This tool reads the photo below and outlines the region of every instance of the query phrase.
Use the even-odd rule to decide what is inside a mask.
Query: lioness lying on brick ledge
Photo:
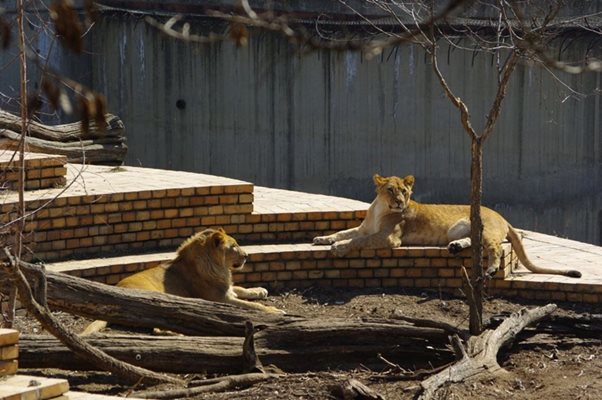
[[[232,271],[241,270],[246,262],[247,254],[232,237],[226,234],[224,230],[220,229],[207,229],[190,237],[178,248],[176,258],[172,261],[161,265],[135,274],[125,278],[118,283],[117,287],[141,289],[186,297],[198,298],[235,305],[245,308],[274,313],[284,313],[277,308],[245,300],[266,298],[268,293],[266,289],[260,287],[252,288],[244,288],[232,285]],[[98,320],[89,324],[81,334],[88,335],[106,327],[107,322]]]
[[[450,253],[457,253],[471,245],[470,234],[470,205],[422,204],[410,199],[415,179],[412,175],[401,178],[393,176],[387,178],[376,174],[373,178],[376,188],[377,196],[370,206],[364,220],[359,227],[345,230],[326,236],[315,237],[313,243],[318,245],[323,244],[331,244],[334,255],[343,255],[353,249],[370,248],[388,248],[403,245],[430,246],[447,246]],[[574,270],[562,270],[540,267],[531,262],[527,256],[518,233],[499,213],[482,206],[483,236],[483,244],[488,254],[488,265],[487,274],[492,275],[499,269],[502,252],[501,242],[505,239],[509,239],[520,261],[526,268],[535,273],[563,275],[576,278],[581,277],[581,272]]]

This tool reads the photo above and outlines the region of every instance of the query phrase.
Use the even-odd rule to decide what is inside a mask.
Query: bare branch
[[[519,57],[516,51],[512,51],[503,69],[501,80],[499,81],[495,98],[487,117],[486,125],[481,136],[482,140],[486,140],[492,132],[494,128],[502,108],[502,103],[507,93],[508,84],[518,62]]]
[[[183,28],[182,32],[179,32],[172,27],[181,20],[182,16],[176,15],[168,20],[164,25],[153,18],[148,16],[144,19],[148,24],[160,30],[169,36],[181,40],[203,44],[208,44],[223,41],[227,39],[227,36],[214,34],[212,33],[208,36],[189,34],[189,28]]]
[[[162,399],[175,399],[192,397],[207,393],[220,392],[235,388],[240,389],[248,387],[260,382],[279,378],[284,376],[283,374],[267,373],[250,373],[246,374],[226,376],[206,381],[212,383],[184,389],[160,391],[154,391],[134,392],[133,395],[137,398]]]
[[[437,46],[434,37],[432,37],[432,47],[430,47],[432,67],[446,95],[451,101],[454,106],[460,111],[461,117],[461,123],[465,130],[471,138],[477,138],[478,136],[472,125],[469,112],[467,107],[460,97],[455,96],[440,70],[438,65],[437,56]]]

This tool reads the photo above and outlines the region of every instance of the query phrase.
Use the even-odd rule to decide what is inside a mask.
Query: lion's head
[[[211,265],[224,267],[225,270],[237,271],[242,269],[247,259],[248,255],[238,244],[235,239],[230,236],[221,228],[217,229],[206,229],[192,236],[183,243],[177,250],[178,256],[185,263],[189,265]]]
[[[415,179],[411,175],[401,178],[395,176],[389,177],[383,177],[377,174],[372,177],[376,187],[377,195],[386,201],[391,212],[403,212],[409,204],[413,186]]]

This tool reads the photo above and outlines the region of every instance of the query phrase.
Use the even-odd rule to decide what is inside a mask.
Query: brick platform
[[[448,289],[462,287],[459,265],[470,265],[467,253],[458,258],[448,254],[445,248],[404,248],[357,252],[342,258],[332,258],[326,247],[312,246],[308,243],[316,236],[359,225],[368,207],[367,203],[343,198],[259,187],[247,182],[201,174],[130,167],[118,168],[95,166],[68,165],[68,185],[64,190],[52,189],[26,192],[27,211],[36,214],[27,222],[29,245],[43,261],[86,259],[48,264],[48,268],[112,284],[129,274],[171,259],[173,250],[188,236],[201,229],[222,226],[246,248],[250,255],[247,271],[234,277],[242,284],[263,285],[274,288],[281,287],[331,286],[336,287],[426,287]],[[583,279],[526,273],[519,268],[509,246],[505,247],[504,270],[489,284],[489,293],[543,299],[588,302],[602,301],[602,248],[527,231],[524,242],[531,259],[542,266],[577,269],[583,272]],[[16,206],[16,194],[9,192],[2,195],[0,223],[8,221]],[[161,249],[170,251],[156,254]]]
[[[44,154],[40,153],[25,153],[25,190],[33,190],[63,187],[66,183],[66,168],[67,160],[66,156]],[[21,166],[20,155],[11,150],[0,150],[0,188],[14,191],[18,188],[19,173]]]
[[[177,246],[184,239],[203,226],[218,224],[228,226],[244,219],[244,215],[251,214],[253,207],[253,185],[246,182],[204,175],[128,167],[120,168],[75,165],[69,164],[68,169],[68,186],[63,190],[53,190],[26,192],[25,198],[28,217],[26,225],[25,240],[38,259],[52,260],[86,256],[92,254],[112,254],[119,252]],[[17,193],[6,194],[1,209],[0,224],[8,221],[15,212],[17,205]]]
[[[505,280],[496,280],[492,282],[492,294],[500,293],[509,296],[551,301],[561,301],[595,303],[602,303],[602,247],[530,231],[524,231],[523,243],[531,260],[538,265],[559,269],[575,269],[581,271],[583,276],[579,279],[556,275],[534,274],[519,264],[514,264],[510,275]]]
[[[387,249],[355,251],[342,258],[333,257],[326,246],[313,246],[309,244],[244,245],[249,257],[244,273],[235,274],[235,282],[244,285],[262,285],[270,288],[341,287],[412,287],[451,290],[462,287],[460,265],[470,267],[470,255],[467,249],[458,256],[451,256],[445,248],[429,247],[402,247],[395,249]],[[555,275],[533,274],[520,265],[508,243],[504,245],[503,269],[490,282],[487,292],[491,295],[499,295],[543,300],[593,303],[602,302],[602,248],[595,246],[527,231],[523,240],[526,250],[533,261],[546,267],[579,269],[584,275],[579,279]],[[46,266],[51,270],[110,284],[114,284],[127,275],[169,261],[176,255],[173,251],[151,254],[53,263]]]
[[[467,250],[456,256],[451,256],[445,248],[433,247],[402,247],[394,249],[388,249],[353,251],[349,255],[340,258],[330,255],[329,246],[314,246],[310,244],[245,245],[249,257],[243,272],[234,274],[234,280],[241,284],[260,285],[272,288],[298,288],[312,286],[345,287],[418,287],[455,288],[462,287],[460,266],[470,267],[470,254]],[[174,251],[136,256],[129,256],[48,264],[47,269],[110,284],[114,284],[132,273],[156,266],[175,257]],[[504,269],[498,273],[497,278],[505,278],[516,260],[508,244],[505,244],[502,262]]]
[[[178,247],[181,241],[200,229],[211,227],[222,227],[230,234],[235,235],[240,243],[274,243],[307,241],[325,232],[357,226],[363,218],[367,207],[363,202],[326,196],[258,187],[243,181],[201,174],[130,167],[118,168],[68,164],[68,186],[62,190],[55,189],[25,193],[27,212],[30,216],[26,225],[25,240],[37,259],[51,261],[100,255],[104,256]],[[0,219],[0,225],[10,220],[17,210],[17,193],[11,192],[3,195]]]

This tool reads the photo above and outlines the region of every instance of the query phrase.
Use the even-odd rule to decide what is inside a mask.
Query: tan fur
[[[410,199],[414,182],[414,176],[398,177],[382,177],[377,174],[373,178],[376,188],[376,197],[370,206],[365,219],[359,227],[341,231],[331,235],[314,238],[314,244],[331,244],[334,255],[343,255],[353,249],[395,247],[402,245],[435,246],[447,246],[451,253],[456,253],[470,246],[470,205],[458,205],[421,204]],[[573,270],[560,270],[538,267],[529,260],[526,254],[519,235],[511,225],[498,213],[483,206],[481,212],[483,223],[483,243],[489,259],[487,273],[493,275],[499,267],[502,251],[501,244],[506,238],[510,241],[521,263],[532,272],[563,275],[580,278],[581,272]]]
[[[252,288],[244,288],[232,285],[232,271],[242,270],[247,258],[247,254],[237,243],[234,238],[228,235],[221,229],[207,229],[192,236],[182,243],[178,249],[176,258],[171,262],[137,273],[125,278],[118,283],[117,287],[140,289],[230,304],[253,310],[276,313],[284,312],[274,307],[251,302],[246,300],[266,298],[268,293],[266,289],[260,287]],[[107,326],[106,321],[94,321],[81,333],[86,336]]]

